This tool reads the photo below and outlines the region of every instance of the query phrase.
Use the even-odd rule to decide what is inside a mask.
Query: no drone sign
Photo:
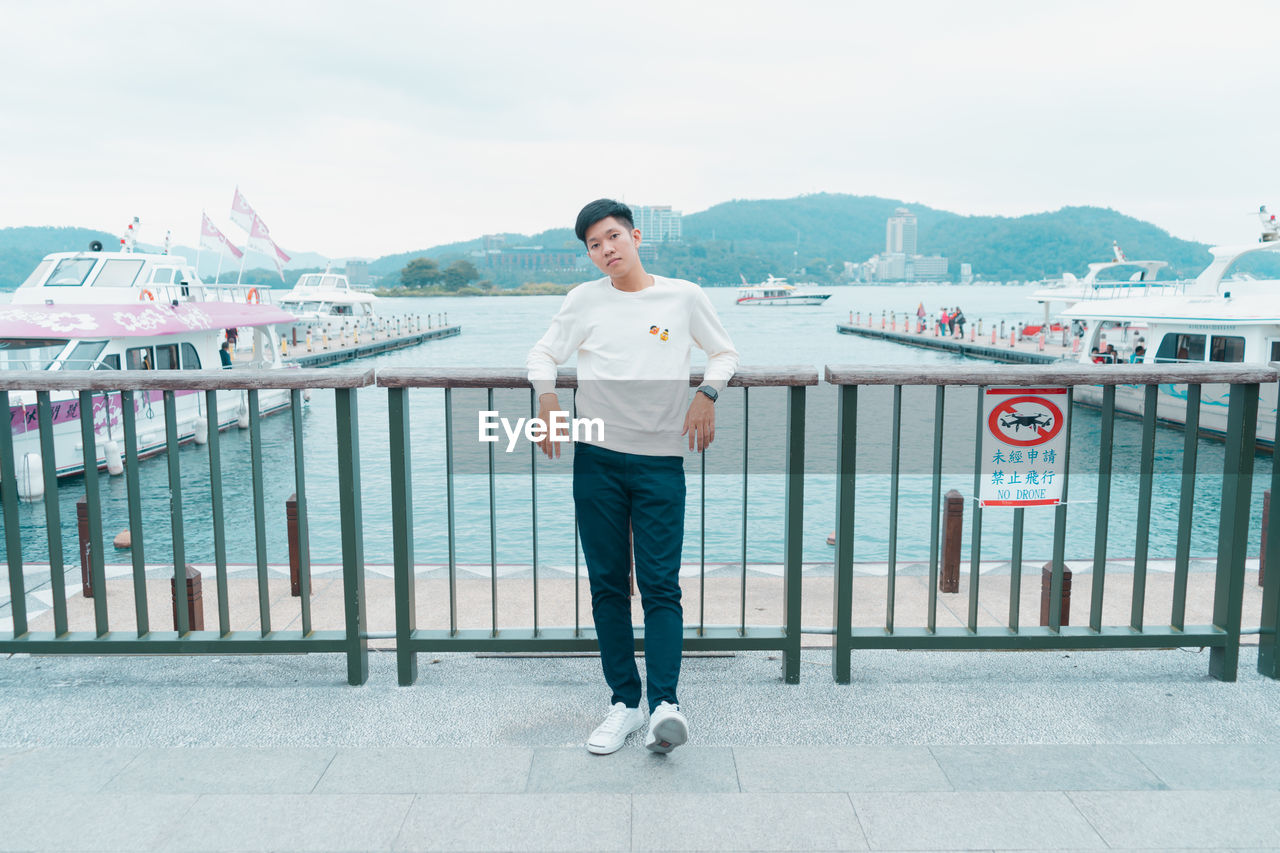
[[[983,390],[984,408],[979,500],[983,507],[1011,507],[1048,506],[1060,503],[1067,469],[1066,450],[1070,424],[1067,388],[988,388]]]

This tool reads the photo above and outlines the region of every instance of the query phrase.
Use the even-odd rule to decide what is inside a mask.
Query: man
[[[219,352],[221,364],[221,368],[230,368],[232,365],[232,356],[230,350],[230,343],[225,341],[221,345]]]
[[[605,431],[575,443],[573,492],[592,595],[592,608],[605,678],[612,692],[610,713],[591,735],[586,746],[594,754],[611,754],[645,724],[630,607],[629,559],[634,541],[635,575],[643,605],[649,727],[645,747],[665,754],[686,741],[689,730],[676,693],[682,651],[683,627],[679,573],[684,527],[685,489],[682,448],[703,452],[714,438],[714,403],[737,367],[738,356],[703,290],[690,282],[649,275],[637,255],[642,236],[627,205],[603,198],[585,206],[579,215],[574,230],[604,278],[579,285],[568,294],[545,335],[528,354],[529,380],[539,395],[540,419],[546,424],[562,409],[554,390],[556,367],[577,353],[577,417],[602,419]],[[689,399],[690,350],[695,344],[709,355],[705,382]],[[549,436],[540,445],[549,458],[559,457],[560,445]]]

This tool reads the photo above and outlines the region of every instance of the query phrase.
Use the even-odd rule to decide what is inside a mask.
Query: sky
[[[245,238],[227,215],[237,185],[286,251],[370,258],[500,232],[530,233],[570,225],[584,202],[605,196],[693,213],[730,199],[784,198],[818,191],[891,197],[965,214],[1019,215],[1073,205],[1098,205],[1149,221],[1179,237],[1210,243],[1253,242],[1260,203],[1280,211],[1280,109],[1276,109],[1280,4],[1273,2],[878,2],[429,2],[77,3],[0,1],[0,226],[69,225],[119,233],[137,215],[143,241],[196,245],[202,209],[237,243]]]

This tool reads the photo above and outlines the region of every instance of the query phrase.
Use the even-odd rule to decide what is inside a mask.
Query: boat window
[[[174,370],[179,369],[178,345],[176,344],[158,346],[155,348],[156,358],[156,368],[160,370]]]
[[[0,339],[0,369],[27,370],[46,370],[67,345],[67,340],[21,339]]]
[[[96,369],[120,371],[120,354],[111,354],[104,357]]]
[[[1191,362],[1199,362],[1204,360],[1206,339],[1206,335],[1199,335],[1175,333],[1168,333],[1163,338],[1156,354],[1156,363]]]
[[[98,356],[106,346],[107,341],[81,341],[76,343],[70,352],[62,361],[62,369],[75,370],[90,370]]]
[[[49,286],[81,286],[97,262],[94,258],[67,258],[60,261],[54,269],[46,283]]]
[[[53,265],[53,261],[45,258],[27,278],[20,287],[36,286]]]
[[[137,347],[128,349],[126,353],[126,361],[127,369],[132,370],[148,370],[153,369],[155,363],[151,347]]]
[[[352,307],[349,305],[336,304],[332,306],[331,313],[337,315],[352,315]]]
[[[338,288],[338,277],[333,275],[325,275],[321,280],[320,285],[325,288]]]
[[[109,260],[104,262],[102,270],[93,282],[93,286],[106,287],[131,287],[145,263],[141,260]]]
[[[360,307],[362,308],[361,313],[367,316],[372,314],[372,307],[367,303],[363,303]]]
[[[1235,336],[1220,336],[1216,335],[1211,338],[1210,361],[1217,362],[1237,363],[1244,362],[1245,338]]]
[[[182,360],[182,368],[188,370],[195,370],[201,368],[201,363],[195,347],[190,343],[183,342],[181,346]]]
[[[153,270],[150,281],[155,284],[171,284],[173,281],[173,277],[176,270],[169,268],[162,267]]]
[[[1280,361],[1280,341],[1271,341],[1270,346],[1270,361]]]

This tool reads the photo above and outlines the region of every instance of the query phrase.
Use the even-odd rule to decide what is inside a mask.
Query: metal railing
[[[854,649],[1037,649],[1209,647],[1211,675],[1227,681],[1236,678],[1241,632],[1260,635],[1259,671],[1280,678],[1275,636],[1280,585],[1280,548],[1270,549],[1258,629],[1241,628],[1259,386],[1278,381],[1276,369],[1251,367],[1115,366],[1030,366],[826,368],[826,386],[836,397],[831,421],[815,421],[808,391],[819,384],[813,369],[742,370],[721,400],[739,395],[742,504],[741,568],[738,624],[706,624],[706,453],[695,483],[702,524],[698,566],[699,613],[686,615],[685,648],[692,651],[765,650],[781,652],[784,681],[798,682],[802,634],[832,634],[834,678],[847,683]],[[0,373],[0,405],[20,389],[37,396],[54,625],[51,631],[30,631],[26,613],[13,434],[0,429],[0,484],[13,632],[0,640],[0,652],[46,653],[345,653],[350,684],[363,683],[369,674],[361,465],[380,464],[360,459],[357,390],[375,383],[373,370],[331,370]],[[1097,455],[1089,625],[1069,626],[1061,623],[1068,511],[1069,501],[1054,509],[1050,619],[1043,627],[1020,624],[1025,509],[1012,509],[1008,618],[1000,625],[981,624],[984,510],[974,506],[970,542],[966,619],[956,628],[938,625],[939,523],[947,391],[956,386],[1103,386],[1099,446],[1075,451]],[[528,446],[532,621],[523,627],[499,624],[495,456],[488,450],[489,575],[489,628],[465,627],[459,613],[455,512],[454,393],[476,388],[493,408],[494,392],[527,393],[529,414],[538,412],[522,370],[378,370],[376,385],[386,390],[395,630],[399,682],[414,683],[418,651],[592,651],[597,645],[575,598],[573,624],[546,624],[539,607],[538,450]],[[176,607],[174,631],[155,630],[147,606],[137,435],[131,395],[139,391],[163,391],[174,585],[185,584],[183,473],[174,392],[202,391],[210,425],[217,424],[218,388],[247,393],[257,592],[257,629],[236,629],[229,612],[220,441],[216,427],[208,429],[209,500],[218,604],[218,630],[193,631],[184,608]],[[129,628],[113,628],[109,617],[98,465],[90,464],[82,483],[89,511],[94,630],[73,632],[68,625],[50,394],[76,391],[82,411],[93,411],[94,394],[120,392],[135,612]],[[301,630],[273,630],[268,575],[260,391],[288,388],[301,547]],[[302,413],[307,388],[334,393],[337,489],[325,499],[338,503],[343,601],[342,630],[315,630],[312,625]],[[892,406],[871,419],[891,432],[886,462],[888,538],[882,625],[854,625],[857,479],[860,398],[874,388],[892,389]],[[1190,426],[1185,435],[1172,601],[1168,625],[1151,626],[1145,619],[1157,387],[1186,383]],[[930,512],[907,521],[928,526],[928,601],[921,624],[906,625],[897,612],[903,393],[911,385],[934,389]],[[1119,384],[1145,387],[1133,576],[1126,622],[1103,624],[1116,402]],[[1211,383],[1231,386],[1213,582],[1213,616],[1207,624],[1186,625],[1201,388]],[[747,624],[748,481],[752,457],[773,457],[781,478],[781,587],[777,625]],[[831,626],[802,626],[805,499],[830,487],[836,526]],[[417,614],[420,555],[415,553],[415,516],[425,511],[445,519],[448,545],[435,555],[447,571],[447,625],[419,626]],[[753,448],[750,395],[757,388],[778,388],[786,400],[769,441]],[[444,439],[413,445],[427,389],[443,398]],[[414,463],[436,454],[445,456],[445,474],[429,495],[414,495]],[[102,440],[89,418],[80,420],[81,446],[95,450]],[[828,439],[835,462],[808,483]],[[574,597],[582,572],[574,539]],[[1280,520],[1271,516],[1270,541],[1280,543]],[[575,389],[574,374],[562,371],[558,387]],[[1272,464],[1273,487],[1280,488],[1280,465]],[[981,467],[975,453],[974,493]],[[975,434],[983,428],[980,402]]]

